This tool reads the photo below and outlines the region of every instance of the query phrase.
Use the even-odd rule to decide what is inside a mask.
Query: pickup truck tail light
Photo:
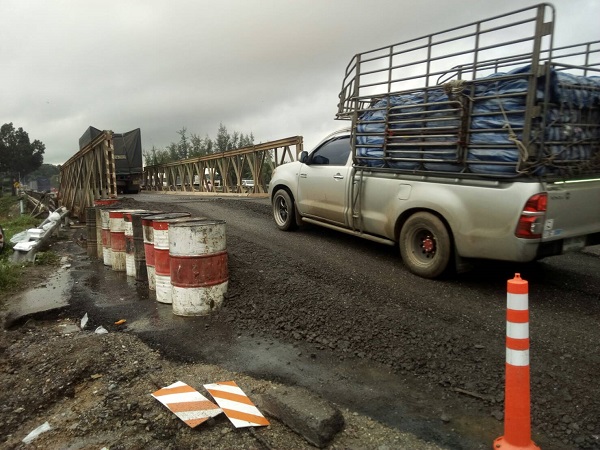
[[[531,239],[541,238],[542,236],[545,218],[547,206],[547,193],[541,193],[532,196],[526,203],[521,214],[516,230],[515,235],[520,238]]]

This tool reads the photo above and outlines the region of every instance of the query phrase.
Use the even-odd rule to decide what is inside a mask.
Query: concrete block
[[[344,426],[344,419],[340,411],[328,402],[305,389],[294,387],[286,387],[277,389],[272,389],[268,392],[261,395],[259,401],[261,408],[268,414],[278,419],[313,445],[322,448],[326,447],[336,435]]]

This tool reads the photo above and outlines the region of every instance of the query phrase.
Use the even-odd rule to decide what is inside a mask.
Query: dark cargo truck
[[[141,138],[141,130],[138,128],[131,131],[123,133],[112,133],[112,140],[114,151],[114,158],[117,189],[119,193],[131,193],[135,194],[139,193],[140,189],[143,170]],[[95,127],[90,126],[79,140],[79,145],[80,151],[103,132]]]

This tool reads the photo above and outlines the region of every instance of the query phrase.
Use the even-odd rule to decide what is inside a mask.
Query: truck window
[[[310,164],[314,165],[346,165],[351,151],[350,141],[349,137],[343,137],[326,143],[313,153]]]

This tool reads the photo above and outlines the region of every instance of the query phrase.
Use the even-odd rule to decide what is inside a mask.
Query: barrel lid
[[[145,210],[135,209],[127,209],[119,208],[121,209],[110,210],[109,213],[112,216],[117,217],[120,215],[124,215],[125,213],[138,212],[144,211]]]
[[[124,217],[127,219],[131,219],[133,215],[151,215],[156,214],[161,212],[162,211],[158,211],[138,210],[126,210],[128,211],[124,211]]]
[[[133,215],[137,217],[143,216],[143,217],[147,216],[151,216],[165,213],[163,211],[155,210],[143,210],[145,211],[135,212],[133,212],[131,213],[132,217]]]
[[[196,221],[199,219],[196,217],[178,217],[178,218],[155,220],[152,222],[167,223],[171,226],[173,224],[187,222]]]
[[[144,216],[144,220],[162,221],[163,220],[184,217],[190,217],[191,215],[190,213],[180,212],[181,213],[175,212],[173,213],[165,213],[148,216]]]
[[[176,227],[187,227],[198,226],[217,225],[224,224],[227,222],[224,220],[217,219],[199,218],[191,218],[193,219],[188,221],[179,223],[175,223],[169,226]]]

